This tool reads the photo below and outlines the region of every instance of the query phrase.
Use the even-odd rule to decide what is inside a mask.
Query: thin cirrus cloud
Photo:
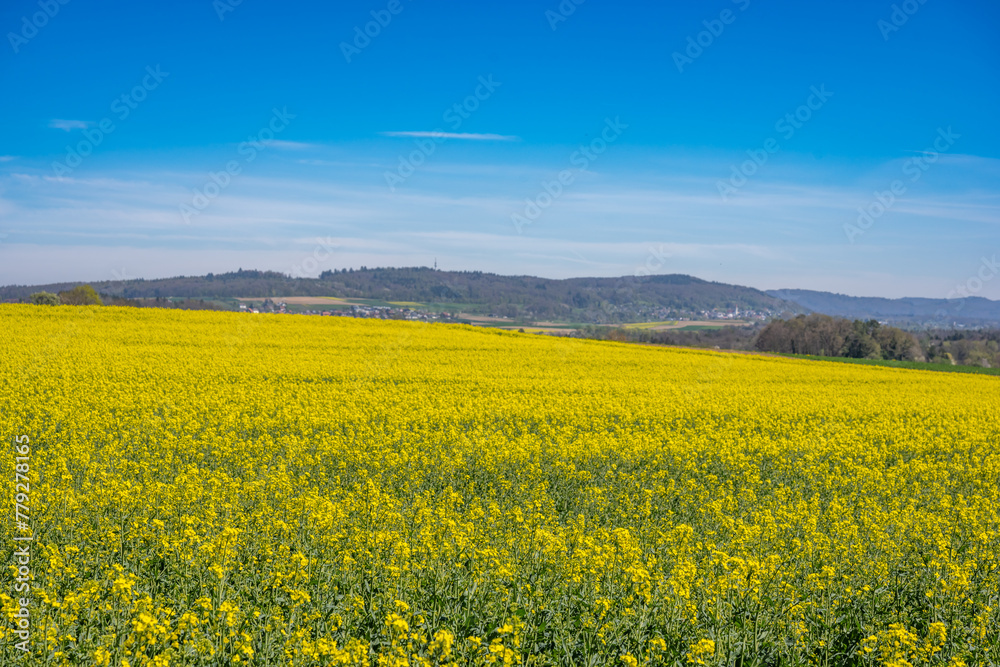
[[[504,135],[489,133],[465,133],[434,131],[394,131],[379,133],[383,136],[392,137],[425,138],[446,139],[472,140],[477,141],[517,141],[521,139],[513,135]]]
[[[317,148],[321,147],[318,144],[274,139],[262,142],[267,146],[271,146],[282,149],[297,150],[304,150]]]
[[[199,170],[177,171],[173,163],[57,177],[21,157],[0,167],[0,232],[10,234],[0,245],[0,284],[113,278],[109,267],[143,277],[215,272],[249,266],[288,272],[309,251],[288,238],[336,238],[340,246],[323,269],[356,266],[427,266],[437,257],[447,268],[550,277],[630,275],[651,257],[664,258],[660,271],[763,288],[792,287],[884,296],[942,296],[979,267],[981,254],[992,258],[995,221],[1000,220],[1000,196],[983,186],[996,172],[998,160],[966,158],[955,164],[936,164],[933,174],[912,187],[853,244],[843,230],[899,167],[891,160],[863,174],[804,166],[793,182],[779,169],[763,175],[728,202],[721,201],[714,185],[725,164],[714,157],[657,160],[653,169],[643,153],[601,163],[602,178],[579,177],[520,234],[510,220],[558,166],[515,163],[442,162],[415,187],[386,196],[379,162],[371,154],[340,151],[321,161],[291,142],[287,147],[302,171],[260,163],[241,175],[185,228],[177,208],[204,177]],[[930,259],[919,239],[934,240],[933,259],[941,267],[935,276],[918,273]],[[991,281],[978,295],[997,299],[998,281]],[[966,249],[968,237],[983,239],[983,251]],[[312,168],[315,164],[334,168],[318,176]]]
[[[90,121],[59,119],[52,119],[49,123],[49,127],[53,129],[59,129],[68,132],[75,129],[86,129],[94,123]]]

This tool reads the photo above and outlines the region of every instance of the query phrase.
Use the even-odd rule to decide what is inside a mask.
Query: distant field
[[[671,321],[649,322],[640,322],[623,324],[624,328],[635,329],[650,329],[660,327],[669,327],[677,325],[676,319]]]
[[[493,317],[460,312],[456,317],[469,320],[474,323],[498,323],[509,324],[513,321],[508,318]]]
[[[692,325],[672,327],[666,328],[675,331],[696,331],[719,330],[725,328],[727,325],[702,325]],[[657,328],[656,330],[663,330],[663,328]]]
[[[500,327],[507,330],[522,331],[525,333],[541,333],[564,334],[569,334],[574,329],[571,327],[536,327],[527,326],[523,327]]]
[[[781,354],[780,356],[794,358],[837,362],[875,366],[879,366],[917,370],[928,370],[944,372],[978,374],[1000,376],[1000,368],[986,368],[975,366],[967,366],[908,361],[859,359],[840,357],[825,357],[809,355]]]
[[[746,326],[750,322],[743,320],[689,320],[683,321],[674,320],[672,321],[627,323],[621,326],[631,329],[670,330],[696,330],[719,329],[729,326]]]

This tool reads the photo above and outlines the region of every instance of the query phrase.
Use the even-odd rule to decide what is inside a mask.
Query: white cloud
[[[633,159],[603,163],[600,177],[579,176],[519,236],[510,217],[538,194],[561,163],[558,151],[550,169],[482,160],[463,165],[441,160],[395,194],[385,189],[378,160],[367,153],[324,162],[330,171],[299,165],[290,173],[271,171],[267,162],[253,163],[185,226],[177,209],[206,178],[204,172],[147,169],[88,172],[88,177],[55,179],[26,167],[0,176],[0,231],[12,234],[0,248],[0,284],[100,278],[114,269],[139,277],[218,272],[241,267],[286,271],[310,252],[316,238],[335,239],[337,249],[319,270],[354,266],[430,266],[437,256],[441,268],[551,277],[630,275],[656,253],[670,256],[656,272],[690,274],[705,279],[760,287],[803,288],[888,296],[941,296],[978,266],[980,254],[998,252],[993,232],[1000,217],[1000,198],[992,191],[949,178],[945,185],[927,179],[914,188],[852,246],[841,228],[857,218],[856,208],[870,199],[873,186],[856,183],[850,171],[833,176],[806,171],[795,181],[760,178],[727,203],[718,200],[714,175],[694,175],[684,168],[637,172]],[[991,281],[980,296],[1000,298],[1000,281]]]
[[[312,166],[338,166],[342,164],[342,163],[335,161],[319,159],[299,159],[295,161],[300,164]]]
[[[58,119],[52,119],[49,124],[50,128],[63,130],[67,132],[76,129],[85,129],[94,124],[92,121]]]
[[[318,148],[322,147],[318,144],[281,140],[276,139],[263,142],[265,145],[283,149],[296,150],[304,150]]]
[[[424,138],[469,140],[482,141],[520,141],[519,137],[511,135],[504,135],[488,133],[463,133],[436,131],[393,131],[394,132],[380,132],[383,136],[396,137]]]

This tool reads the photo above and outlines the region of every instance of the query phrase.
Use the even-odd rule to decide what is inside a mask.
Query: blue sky
[[[987,270],[1000,248],[1000,6],[971,0],[886,2],[720,0],[695,4],[585,1],[436,2],[416,0],[277,3],[260,0],[206,0],[157,3],[12,0],[0,7],[0,87],[4,92],[0,141],[0,284],[168,276],[261,267],[304,276],[342,267],[419,265],[553,277],[679,273],[762,288],[811,288],[859,295],[941,297],[966,293],[1000,299],[1000,277]]]

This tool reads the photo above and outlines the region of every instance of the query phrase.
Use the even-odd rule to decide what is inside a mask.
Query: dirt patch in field
[[[467,319],[471,321],[494,322],[510,322],[510,318],[494,317],[464,313],[460,313],[456,316],[461,319]]]
[[[686,321],[678,321],[674,324],[660,324],[647,328],[650,330],[666,330],[677,329],[694,326],[709,326],[713,327],[736,326],[747,326],[749,323],[745,321],[717,320],[690,320]]]
[[[533,326],[515,326],[501,326],[495,328],[511,331],[516,331],[523,330],[524,333],[538,333],[562,335],[570,335],[575,333],[575,329],[560,328]]]
[[[304,305],[343,304],[348,304],[349,302],[337,297],[307,296],[294,296],[292,297],[267,297],[276,302],[283,302],[287,304]],[[262,302],[266,297],[256,297],[257,298],[238,298],[238,301],[245,302]]]

